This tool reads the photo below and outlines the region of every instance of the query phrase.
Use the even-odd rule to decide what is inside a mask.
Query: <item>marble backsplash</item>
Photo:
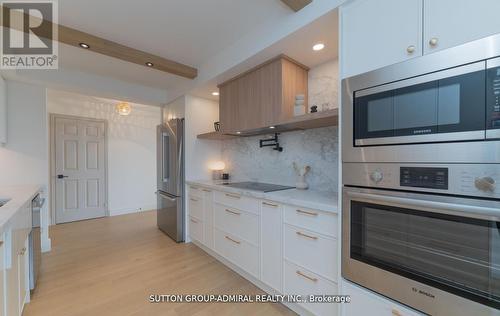
[[[279,136],[280,145],[284,148],[283,152],[276,151],[269,147],[259,148],[259,140],[268,136],[245,137],[222,141],[222,159],[226,164],[226,171],[230,173],[232,180],[247,180],[295,186],[297,178],[293,165],[295,161],[299,166],[310,165],[311,169],[306,178],[311,190],[326,191],[337,191],[338,175],[338,127],[327,127],[316,129],[284,133]]]

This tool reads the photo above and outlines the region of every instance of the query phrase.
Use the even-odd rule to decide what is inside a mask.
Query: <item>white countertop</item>
[[[193,181],[186,181],[188,184],[198,186],[210,188],[216,190],[239,194],[261,199],[266,199],[271,201],[299,206],[329,212],[338,212],[338,196],[337,192],[327,192],[308,190],[303,190],[293,189],[264,193],[264,192],[234,188],[223,185],[221,185],[222,181],[210,180],[197,180]]]
[[[0,186],[0,199],[11,199],[4,206],[0,207],[0,232],[3,231],[4,226],[22,207],[27,202],[34,198],[39,191],[40,193],[41,187],[36,185],[21,185],[17,186]]]

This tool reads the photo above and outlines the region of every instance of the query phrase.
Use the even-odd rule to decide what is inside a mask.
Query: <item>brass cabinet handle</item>
[[[278,205],[266,202],[262,202],[262,204],[267,206],[274,207],[278,207]]]
[[[212,192],[212,190],[204,189],[203,190],[204,192],[208,192],[208,193]]]
[[[229,210],[230,209],[225,209],[226,212],[236,215],[241,215],[241,213]]]
[[[318,213],[313,212],[305,211],[298,209],[296,211],[297,213],[311,216],[318,216]]]
[[[195,219],[190,219],[190,221],[197,224],[199,222],[195,220],[193,220]]]
[[[195,186],[190,186],[190,189],[197,190],[200,188]]]
[[[399,311],[393,308],[392,311],[392,315],[395,316],[403,316],[403,314]]]
[[[234,198],[236,199],[240,199],[241,197],[241,196],[233,194],[226,193],[225,195],[228,197]]]
[[[297,269],[296,274],[309,280],[313,282],[317,282],[319,280],[316,278],[314,278],[307,275],[298,270]]]
[[[313,240],[317,240],[319,238],[315,236],[311,236],[298,231],[295,233],[300,236],[308,238]]]
[[[225,236],[225,240],[226,239],[230,241],[239,245],[240,244],[242,243],[239,241],[237,241],[233,239],[228,236]]]
[[[198,200],[199,199],[191,198],[189,199],[192,201],[197,202]]]

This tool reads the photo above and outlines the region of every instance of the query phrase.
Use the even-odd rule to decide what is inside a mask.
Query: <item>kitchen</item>
[[[57,76],[42,76],[35,73],[3,71],[0,130],[2,171],[0,219],[1,315],[136,315],[191,314],[410,315],[500,315],[500,246],[498,181],[500,173],[498,85],[500,46],[500,29],[494,21],[498,2],[403,0],[277,1],[273,4],[225,4],[234,9],[244,5],[247,10],[271,10],[276,17],[264,17],[275,29],[266,37],[247,24],[246,34],[201,68],[193,81],[190,67],[161,78],[155,62],[130,66],[126,59],[119,65],[141,73],[146,86],[112,80],[128,74],[114,66],[99,46],[82,42],[59,48],[68,55],[82,57],[63,63]],[[149,296],[190,295],[248,295],[253,303],[148,302]],[[81,129],[85,134],[83,146],[64,152],[62,161],[74,167],[58,169],[57,143],[73,142]],[[85,204],[94,206],[79,209],[80,198],[71,184],[78,178],[86,180]],[[154,81],[155,76],[173,86],[165,94]],[[276,295],[264,304],[254,300],[263,294]],[[26,137],[24,115],[31,118],[30,137]],[[83,163],[95,173],[86,176],[78,167]],[[58,188],[63,183],[65,197],[60,202]],[[88,153],[80,163],[79,152]],[[167,4],[173,13],[177,4]],[[34,176],[16,176],[20,171]],[[36,181],[38,185],[18,186]]]

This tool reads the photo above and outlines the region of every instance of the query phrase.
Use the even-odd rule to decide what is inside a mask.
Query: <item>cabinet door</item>
[[[214,231],[213,224],[214,220],[213,207],[213,192],[207,189],[203,189],[203,198],[204,220],[204,245],[208,247],[209,249],[213,249],[214,245]]]
[[[5,265],[5,269],[4,273],[5,279],[5,289],[6,315],[20,315],[19,305],[20,306],[19,296],[20,292],[19,283],[19,272],[18,255],[19,253],[18,242],[16,239],[16,232],[12,230],[8,230],[6,233],[6,248],[5,255],[6,257],[4,261]]]
[[[0,78],[0,144],[5,144],[7,141],[7,93],[6,84],[5,80],[1,77]]]
[[[342,77],[345,78],[413,58],[422,55],[422,0],[359,0],[349,2],[341,7],[341,43]]]
[[[267,202],[262,202],[261,223],[261,281],[279,292],[282,292],[282,269],[283,265],[282,244],[282,206],[273,202]]]
[[[238,119],[239,115],[238,100],[238,82],[235,80],[227,83],[220,87],[220,105],[219,114],[221,125],[221,130],[226,133],[230,132],[234,132],[238,131]]]
[[[5,253],[5,241],[4,234],[0,232],[0,316],[5,316],[6,314],[5,315],[6,309],[5,311],[6,305],[5,296],[6,294],[4,290],[5,274],[5,261],[4,263],[5,256],[4,251]]]
[[[343,280],[342,291],[342,295],[349,295],[352,301],[348,304],[342,304],[343,311],[342,312],[342,316],[357,316],[361,315],[380,316],[392,316],[396,315],[407,316],[417,316],[422,315],[417,312],[397,304],[390,300],[377,295],[367,290],[347,282]]]
[[[500,24],[498,16],[500,9],[500,1],[496,0],[483,0],[479,1],[461,0],[424,0],[424,54],[430,53],[492,35],[500,32]],[[435,43],[430,43],[433,38]]]
[[[28,240],[26,239],[22,248],[18,253],[18,258],[17,262],[18,266],[17,272],[18,270],[19,304],[19,308],[20,314],[22,313],[24,304],[26,303],[26,299],[28,294],[29,284],[28,254]]]

